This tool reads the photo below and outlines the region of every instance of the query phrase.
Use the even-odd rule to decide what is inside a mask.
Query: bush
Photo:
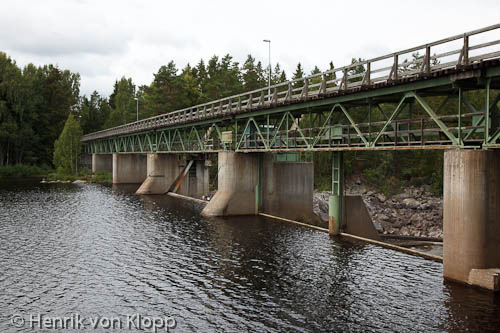
[[[9,165],[0,167],[0,177],[22,177],[39,176],[46,175],[54,171],[45,165],[41,166],[34,166],[19,164],[16,165]]]
[[[56,172],[48,175],[47,180],[52,181],[67,181],[84,180],[89,182],[98,183],[108,183],[112,181],[112,174],[104,171],[100,171],[93,173],[88,169],[81,169],[78,176],[68,175],[64,173]]]
[[[98,171],[93,174],[91,179],[90,181],[98,183],[102,183],[111,182],[112,180],[112,174],[108,172],[102,171]]]

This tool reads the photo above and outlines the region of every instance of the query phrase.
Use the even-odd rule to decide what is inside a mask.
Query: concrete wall
[[[94,172],[101,171],[105,171],[111,173],[113,172],[113,158],[112,154],[92,154],[92,171]]]
[[[203,209],[202,214],[206,216],[250,215],[255,213],[255,187],[257,183],[258,169],[258,154],[248,154],[229,152],[218,153],[218,190],[207,206]]]
[[[361,196],[344,196],[345,202],[344,220],[345,228],[344,232],[362,237],[379,241],[381,241],[381,238],[378,233],[374,226],[370,216]]]
[[[147,155],[147,177],[137,191],[136,194],[165,194],[170,188],[179,174],[181,169],[179,156],[174,154],[157,154],[151,153]]]
[[[443,273],[444,278],[467,283],[471,269],[492,268],[500,268],[500,151],[451,150],[444,153],[444,173],[443,230],[444,234]]]
[[[313,205],[314,175],[314,168],[313,163],[305,162],[275,162],[272,153],[264,154],[262,176],[262,212],[277,216],[294,220],[307,221],[313,218],[314,214],[312,209]]]
[[[208,195],[209,191],[209,169],[207,163],[206,165],[206,160],[198,160],[194,163],[196,163],[196,183],[195,191],[193,197],[200,198],[204,195]]]
[[[203,196],[208,194],[209,190],[209,173],[204,158],[195,160],[188,173],[185,177],[178,190],[177,193],[183,195],[199,199]],[[180,166],[179,174],[183,171],[189,160],[183,160]]]
[[[145,155],[139,154],[118,154],[114,153],[113,156],[113,184],[139,184],[143,182],[146,178],[147,174],[147,160]]]
[[[270,214],[291,219],[306,220],[314,218],[312,210],[314,172],[312,163],[288,162],[275,162],[272,154],[253,153],[249,154],[224,152],[219,154],[218,191],[201,214],[209,216],[251,215],[256,213],[256,188],[259,171],[259,159],[261,159],[261,165],[262,205],[260,211]]]
[[[147,154],[147,177],[144,181],[141,186],[136,192],[136,194],[163,194],[167,193],[183,171],[189,161],[176,154]],[[190,170],[183,180],[176,193],[187,196],[198,198],[208,194],[209,190],[209,177],[208,168],[205,164],[205,160],[195,160]]]

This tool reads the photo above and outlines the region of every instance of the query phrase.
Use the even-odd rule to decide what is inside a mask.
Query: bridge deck
[[[431,149],[457,147],[496,148],[500,137],[498,96],[492,97],[491,89],[500,89],[500,40],[496,39],[500,25],[489,27],[318,74],[207,103],[87,135],[82,138],[89,152],[99,153],[122,152],[204,152],[225,150],[242,151],[291,151],[369,149]],[[467,99],[468,90],[482,90],[483,106],[479,107]],[[435,54],[432,50],[459,41],[463,47]],[[425,55],[412,61],[400,61],[404,57],[423,49]],[[488,41],[471,45],[470,38],[489,33]],[[440,106],[432,105],[431,97],[440,97]],[[362,67],[363,73],[353,74],[353,69]]]

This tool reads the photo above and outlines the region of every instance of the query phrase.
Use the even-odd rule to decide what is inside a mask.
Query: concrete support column
[[[112,173],[113,171],[113,156],[110,154],[92,154],[92,172],[104,171],[107,172]]]
[[[313,212],[314,172],[314,166],[312,162],[282,162],[276,161],[272,153],[265,153],[262,158],[261,187],[262,185],[261,210],[262,212],[281,217],[294,220],[305,221],[315,220],[316,218]]]
[[[180,160],[177,154],[161,154],[149,153],[147,156],[147,177],[144,181],[141,186],[136,192],[138,194],[166,194],[178,176],[181,169],[180,166]]]
[[[203,209],[202,214],[206,216],[250,215],[255,213],[255,186],[257,182],[258,164],[258,154],[248,154],[229,152],[222,152],[218,154],[218,164],[219,168],[218,175],[218,190],[207,206]]]
[[[113,184],[139,184],[143,182],[146,178],[147,174],[147,167],[146,156],[141,154],[119,154],[115,153],[113,156]]]
[[[443,203],[444,235],[443,272],[444,278],[466,283],[475,284],[474,280],[478,269],[487,269],[500,267],[500,151],[449,150],[444,153],[444,198]]]
[[[209,216],[252,215],[259,211],[291,219],[304,220],[312,219],[314,215],[312,211],[314,170],[312,163],[296,162],[276,162],[272,153],[255,153],[245,154],[241,153],[221,152],[219,158],[218,191],[203,211],[202,215]],[[261,188],[257,187],[260,172]],[[257,195],[256,190],[261,191],[262,195]],[[259,210],[259,197],[261,202],[261,207]]]

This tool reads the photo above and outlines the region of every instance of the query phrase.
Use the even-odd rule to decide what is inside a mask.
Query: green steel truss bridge
[[[484,28],[317,74],[199,105],[86,135],[82,138],[87,153],[205,153],[225,151],[246,152],[384,150],[471,148],[480,149],[500,148],[500,124],[499,95],[496,89],[500,89],[500,24]],[[411,57],[417,51],[420,57]]]

